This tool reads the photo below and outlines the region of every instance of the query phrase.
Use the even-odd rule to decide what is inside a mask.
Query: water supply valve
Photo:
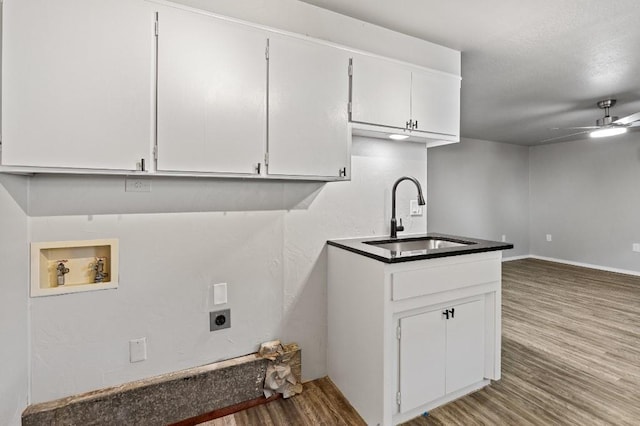
[[[65,283],[65,279],[64,275],[70,272],[69,268],[65,267],[64,263],[68,261],[66,260],[60,260],[58,264],[56,269],[57,273],[57,285],[64,285]]]

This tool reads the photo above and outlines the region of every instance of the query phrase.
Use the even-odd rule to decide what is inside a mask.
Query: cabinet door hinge
[[[158,147],[157,145],[153,147],[153,156],[154,160],[157,160],[158,158]]]
[[[399,392],[397,392],[396,397],[396,401],[397,405],[401,405],[401,393]]]
[[[156,37],[159,35],[159,26],[158,13],[156,13],[156,16],[154,24],[154,33]]]
[[[397,339],[400,340],[401,338],[401,326],[398,326],[396,331]]]
[[[264,163],[265,161],[265,166],[268,166],[269,162],[269,154],[267,151],[265,154],[265,159]]]

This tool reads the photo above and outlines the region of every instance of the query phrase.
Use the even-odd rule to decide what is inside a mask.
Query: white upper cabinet
[[[157,167],[158,171],[209,172],[236,174],[256,174],[264,157],[266,143],[267,37],[263,31],[203,14],[167,7],[158,8],[158,100]]]
[[[92,169],[135,170],[142,159],[149,160],[152,122],[153,19],[144,1],[136,0],[5,0],[3,4],[2,75],[2,165]]]
[[[411,71],[392,62],[366,56],[359,55],[353,58],[352,83],[352,106],[351,121],[404,129],[411,116],[410,102],[411,96]]]
[[[268,150],[268,175],[338,178],[348,176],[350,162],[348,116],[349,82],[348,73],[349,57],[346,51],[326,45],[292,37],[272,34],[269,41]]]
[[[459,77],[434,71],[419,70],[412,73],[411,117],[415,125],[415,130],[440,134],[458,136],[460,127],[460,87],[461,81]]]
[[[429,137],[437,137],[442,135],[448,138],[458,138],[460,122],[460,77],[446,73],[413,67],[389,60],[365,55],[358,55],[353,59],[352,84],[352,106],[351,121],[376,126],[383,126],[412,132],[430,133]]]

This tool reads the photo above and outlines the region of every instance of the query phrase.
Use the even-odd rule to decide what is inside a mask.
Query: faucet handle
[[[402,219],[400,217],[399,221],[399,225],[397,225],[396,230],[399,231],[404,231],[404,227],[402,223]]]

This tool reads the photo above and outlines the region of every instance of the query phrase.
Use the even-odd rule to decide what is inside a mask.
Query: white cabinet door
[[[415,124],[415,130],[448,135],[458,136],[460,125],[460,78],[456,76],[435,72],[413,70],[412,75],[411,116]]]
[[[399,356],[399,376],[401,401],[400,412],[404,413],[443,396],[484,380],[484,299],[477,300],[402,318],[399,322],[401,333]]]
[[[152,15],[145,2],[125,0],[5,0],[3,4],[2,143],[2,165],[18,166],[135,170],[142,158],[149,160],[151,143],[153,23]]]
[[[406,412],[432,400],[439,398],[445,394],[446,342],[446,321],[439,310],[400,319],[401,334],[400,345],[400,360],[399,365],[401,401],[400,412]]]
[[[158,43],[158,153],[157,168],[162,171],[213,172],[250,174],[256,173],[257,165],[263,161],[266,142],[266,88],[267,84],[266,35],[261,31],[198,13],[163,6],[158,13],[159,28]]]
[[[448,308],[454,312],[446,322],[447,330],[446,393],[452,392],[481,381],[484,377],[484,300],[478,300]]]
[[[355,122],[399,128],[404,129],[411,116],[410,106],[411,94],[411,74],[410,70],[398,64],[381,59],[365,56],[357,56],[353,58],[352,85],[352,109],[351,120]]]
[[[281,175],[327,177],[340,177],[343,170],[349,171],[348,86],[348,55],[344,50],[291,37],[275,35],[270,36],[269,45],[268,132],[268,175]]]

